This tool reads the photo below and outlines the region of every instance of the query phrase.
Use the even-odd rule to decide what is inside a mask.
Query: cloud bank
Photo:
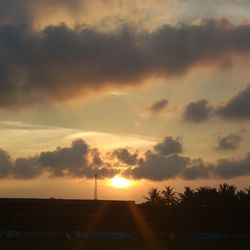
[[[30,179],[39,177],[43,174],[47,174],[51,177],[62,177],[79,178],[83,177],[88,178],[92,178],[96,173],[101,178],[110,177],[115,175],[117,171],[115,169],[109,168],[101,158],[98,150],[89,146],[86,142],[81,139],[75,139],[70,147],[57,148],[56,150],[52,151],[41,152],[39,155],[32,157],[12,159],[7,152],[0,150],[0,178]]]
[[[50,177],[57,178],[67,177],[68,178],[92,178],[96,174],[101,178],[110,178],[118,174],[126,176],[130,178],[139,179],[146,179],[156,181],[160,181],[169,179],[178,178],[187,180],[216,178],[221,179],[226,179],[250,175],[250,151],[245,157],[237,159],[219,159],[214,163],[205,162],[203,159],[192,159],[189,157],[178,154],[179,150],[172,150],[171,153],[169,151],[159,150],[159,146],[172,145],[170,141],[179,142],[171,137],[166,137],[163,141],[155,145],[154,149],[139,153],[139,152],[132,153],[126,149],[117,149],[109,154],[118,161],[111,161],[103,156],[98,149],[90,147],[84,140],[80,139],[73,141],[70,147],[57,148],[53,151],[46,151],[32,157],[20,157],[15,160],[11,158],[9,154],[3,150],[0,150],[0,179],[8,178],[17,179],[31,179],[38,178],[45,174]]]
[[[196,66],[205,65],[223,65],[225,61],[233,60],[234,55],[245,57],[250,55],[250,24],[235,26],[227,20],[209,20],[200,25],[188,25],[172,26],[166,25],[152,31],[139,31],[127,25],[108,32],[102,32],[90,27],[82,26],[71,28],[63,24],[48,26],[41,30],[33,30],[22,24],[0,24],[0,108],[19,108],[36,104],[65,102],[77,97],[84,101],[92,94],[97,94],[113,90],[136,87],[151,78],[160,77],[166,78],[183,75]]]
[[[205,179],[229,179],[242,176],[250,176],[250,151],[243,159],[220,159],[214,164],[204,162],[202,159],[192,159],[188,157],[177,155],[177,154],[166,156],[149,151],[144,158],[140,160],[138,166],[130,169],[125,172],[127,175],[137,179],[147,179],[155,181],[160,181],[170,179],[178,178],[186,180]]]

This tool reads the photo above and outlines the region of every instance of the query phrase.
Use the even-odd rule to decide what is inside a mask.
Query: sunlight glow
[[[126,188],[130,186],[131,184],[131,182],[127,179],[120,176],[115,176],[111,181],[111,185],[116,188]]]

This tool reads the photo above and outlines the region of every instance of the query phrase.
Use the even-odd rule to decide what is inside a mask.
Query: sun
[[[115,177],[111,179],[111,185],[116,188],[120,188],[120,189],[129,187],[131,184],[131,182],[127,179],[123,177],[119,176],[115,176]]]

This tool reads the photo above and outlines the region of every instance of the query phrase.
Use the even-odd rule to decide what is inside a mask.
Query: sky
[[[22,197],[92,199],[94,194],[94,174],[98,175],[98,198],[135,200],[140,203],[151,187],[162,189],[166,185],[174,186],[178,192],[186,186],[196,187],[200,185],[216,186],[224,182],[236,185],[240,189],[250,185],[250,71],[250,2],[246,0],[132,0],[52,0],[0,0],[0,197]],[[125,189],[118,189],[111,185],[111,180],[115,175],[130,179],[131,185]]]

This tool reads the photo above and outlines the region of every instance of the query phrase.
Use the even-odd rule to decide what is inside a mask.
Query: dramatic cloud
[[[54,151],[48,152],[43,152],[39,155],[38,160],[41,166],[46,170],[53,176],[57,176],[59,177],[63,176],[74,177],[83,177],[92,178],[96,173],[101,178],[112,176],[117,172],[113,169],[109,168],[109,166],[105,164],[101,158],[100,153],[97,149],[93,149],[89,147],[83,139],[78,139],[73,141],[71,147],[58,148]]]
[[[232,178],[240,176],[246,176],[250,175],[250,151],[245,158],[239,159],[220,159],[214,164],[204,162],[202,159],[192,159],[188,157],[181,156],[177,154],[171,154],[167,155],[161,152],[156,149],[157,144],[154,148],[155,152],[148,150],[138,162],[136,167],[130,168],[123,173],[134,178],[141,179],[148,179],[158,181],[169,179],[178,178],[190,180],[199,179],[203,179],[218,178],[225,179]]]
[[[196,21],[201,17],[207,19],[228,16],[233,20],[238,21],[249,18],[249,11],[250,5],[248,0],[242,0],[238,1],[232,0],[212,0],[214,1],[206,0],[201,1],[193,0],[184,1],[182,0],[159,0],[155,1],[135,0],[128,4],[123,0],[58,0],[4,0],[0,0],[0,23],[28,23],[37,27],[42,27],[46,24],[56,24],[62,22],[66,22],[71,25],[82,23],[86,24],[91,27],[96,26],[99,28],[111,28],[125,22],[138,27],[148,29],[153,29],[164,23],[188,23]]]
[[[203,179],[207,179],[211,178],[212,171],[211,167],[205,165],[205,164],[202,159],[194,159],[196,160],[192,160],[190,166],[184,168],[182,172],[180,173],[179,177],[188,180]]]
[[[250,152],[243,159],[220,159],[215,163],[207,163],[200,159],[194,159],[176,154],[163,154],[157,150],[153,151],[149,150],[142,154],[138,157],[137,153],[133,154],[123,149],[118,150],[112,153],[113,157],[116,157],[121,164],[125,164],[127,168],[117,168],[117,162],[114,164],[107,159],[101,158],[100,152],[96,149],[91,148],[81,139],[74,140],[70,147],[57,148],[56,150],[52,151],[43,152],[36,156],[32,157],[24,157],[13,160],[6,151],[0,150],[0,178],[29,179],[37,178],[44,174],[46,174],[51,177],[84,178],[92,178],[96,174],[101,178],[110,178],[118,174],[128,176],[137,179],[147,179],[157,181],[178,178],[191,180],[198,179],[205,179],[216,178],[225,179],[250,175]]]
[[[222,159],[218,161],[217,165],[214,166],[213,170],[213,174],[218,177],[227,179],[242,176],[249,176],[250,174],[250,151],[245,158],[236,160],[232,159]]]
[[[136,153],[131,153],[128,149],[124,148],[120,149],[115,150],[112,154],[112,157],[116,157],[121,163],[124,163],[128,165],[135,165],[137,163],[138,159],[138,154]]]
[[[15,178],[18,179],[27,179],[36,178],[43,173],[45,169],[43,167],[40,163],[37,157],[32,157],[28,158],[17,158],[15,162],[13,164],[13,169],[10,169],[10,173],[9,171],[10,176]],[[52,173],[54,171],[53,169]]]
[[[150,152],[145,155],[145,158],[141,160],[136,168],[130,169],[124,173],[128,175],[138,179],[142,179],[157,180],[157,181],[176,178],[191,180],[198,179],[209,179],[213,178],[228,179],[237,177],[242,176],[250,176],[250,151],[245,158],[239,159],[222,159],[218,160],[215,164],[204,163],[203,159],[195,159],[193,160],[187,157],[176,155],[165,156]]]
[[[71,147],[67,148],[58,148],[57,150],[50,152],[42,152],[40,156],[39,157],[39,161],[43,166],[51,168],[52,172],[53,175],[58,176],[63,176],[66,171],[67,176],[68,175],[73,176],[79,176],[83,175],[84,168],[91,166],[91,164],[88,159],[89,155],[89,148],[87,144],[83,141],[81,140],[77,140],[73,142]]]
[[[148,151],[145,156],[145,159],[141,159],[137,167],[132,170],[131,169],[130,175],[137,179],[141,179],[141,178],[153,180],[161,180],[173,178],[175,177],[184,170],[187,165],[189,161],[189,158],[183,157],[175,154],[167,156],[166,158],[166,156]]]
[[[169,136],[168,136],[162,141],[164,142],[159,143],[154,146],[154,150],[159,154],[164,155],[176,154],[184,152],[183,151],[182,142],[181,144],[180,138],[176,138]]]
[[[206,165],[201,159],[195,159],[193,160],[188,157],[181,156],[177,154],[182,152],[182,146],[177,139],[175,140],[171,137],[166,137],[163,143],[156,144],[154,148],[155,152],[150,151],[150,150],[145,153],[144,157],[140,158],[136,167],[128,169],[125,174],[137,179],[147,179],[157,181],[165,180],[168,179],[179,178],[191,180],[196,179],[206,179],[210,178],[212,174],[211,167]],[[175,153],[169,153],[169,151],[166,152],[164,147],[168,148],[169,145],[176,147],[175,149]]]
[[[5,108],[26,106],[37,103],[50,103],[67,101],[80,96],[83,101],[91,94],[137,86],[152,77],[170,77],[184,74],[192,68],[198,65],[220,65],[233,58],[233,55],[249,56],[250,48],[250,25],[244,25],[234,26],[226,20],[211,20],[200,25],[182,26],[163,26],[151,32],[137,30],[132,27],[125,27],[108,32],[103,32],[83,26],[72,28],[62,25],[48,26],[41,31],[29,29],[26,25],[17,25],[10,24],[0,25],[0,55],[0,107]]]
[[[238,120],[250,120],[250,85],[247,86],[247,87],[238,93],[230,99],[225,103],[217,108],[216,113],[220,116],[225,119]]]
[[[149,151],[145,152],[144,157],[139,159],[136,167],[129,169],[124,173],[133,177],[133,178],[140,179],[142,178],[147,179],[160,181],[166,179],[174,178],[181,175],[187,168],[191,164],[192,166],[192,159],[178,155],[178,153],[182,153],[183,149],[179,138],[175,138],[170,136],[164,138],[163,142],[156,144],[154,147],[155,152]],[[204,177],[204,174],[199,174],[192,173],[188,174],[183,174],[184,178],[189,178],[190,175],[196,176],[192,178]],[[194,169],[198,165],[195,160],[195,164]],[[195,172],[196,170],[192,171]]]
[[[184,120],[189,122],[200,123],[205,121],[208,120],[213,109],[212,106],[211,107],[206,99],[200,99],[202,100],[197,100],[199,101],[189,103],[185,108],[183,115],[183,118]]]
[[[83,178],[81,177],[92,178],[96,173],[100,178],[109,177],[114,175],[118,172],[116,170],[111,168],[106,164],[103,161],[100,157],[100,152],[96,149],[90,148],[86,143],[86,142],[80,139],[76,139],[78,140],[73,141],[71,147],[58,148],[54,151],[43,152],[38,155],[33,157],[23,158],[17,158],[14,162],[7,153],[7,152],[0,150],[0,178],[10,177],[20,179],[26,179],[39,177],[41,174],[46,173],[53,177],[60,177]]]
[[[168,105],[168,100],[166,99],[162,99],[157,101],[156,102],[149,106],[144,109],[143,111],[150,115],[156,115],[166,110],[166,109]]]
[[[10,172],[13,167],[13,165],[10,157],[8,153],[0,149],[0,177],[5,178],[3,177],[8,177],[8,176]]]
[[[218,144],[217,149],[220,150],[234,150],[238,149],[242,140],[242,136],[241,133],[231,133],[225,136],[219,136],[218,139]]]

